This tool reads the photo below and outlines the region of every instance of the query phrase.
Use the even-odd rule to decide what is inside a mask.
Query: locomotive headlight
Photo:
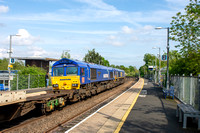
[[[58,84],[53,84],[53,87],[58,87]]]
[[[72,87],[78,87],[78,84],[72,84]]]

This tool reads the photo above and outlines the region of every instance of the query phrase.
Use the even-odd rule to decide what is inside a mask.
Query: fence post
[[[19,77],[17,73],[17,83],[16,88],[18,91],[18,77]]]
[[[30,87],[30,73],[28,76],[28,90]]]
[[[39,87],[39,73],[38,75],[38,89]]]
[[[191,89],[193,89],[192,84],[192,74],[190,74],[190,105],[192,105],[192,94],[193,90]]]
[[[198,100],[199,104],[199,110],[200,110],[200,74],[198,74],[198,88],[199,94],[198,98],[199,98]]]
[[[183,74],[183,92],[182,90],[183,95],[183,99],[182,99],[184,102],[185,98],[185,83],[184,82],[185,78],[185,74]]]

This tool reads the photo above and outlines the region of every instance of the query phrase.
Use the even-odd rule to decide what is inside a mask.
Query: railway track
[[[0,131],[4,133],[21,132],[49,132],[53,133],[54,132],[62,132],[66,131],[72,127],[91,114],[97,110],[101,107],[109,102],[136,82],[136,80],[130,79],[124,83],[124,84],[109,90],[101,93],[97,95],[82,101],[74,103],[69,103],[69,105],[65,107],[61,110],[60,111],[56,110],[56,111],[49,113],[51,114],[41,116],[37,114],[37,111],[33,111],[25,116],[13,122],[6,124],[13,124],[9,127],[10,126],[6,127]],[[31,116],[26,116],[29,115]]]

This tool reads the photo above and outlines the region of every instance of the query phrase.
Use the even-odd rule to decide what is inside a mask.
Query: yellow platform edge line
[[[121,128],[123,125],[129,114],[131,110],[135,104],[138,98],[140,93],[143,88],[144,84],[144,78],[143,81],[142,86],[139,92],[135,98],[133,102],[125,114],[122,118],[115,131],[113,132],[116,133],[120,133],[118,132],[122,129]]]

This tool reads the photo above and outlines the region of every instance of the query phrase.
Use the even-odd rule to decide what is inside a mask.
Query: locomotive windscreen
[[[53,68],[53,76],[63,76],[64,74],[64,68],[62,67],[55,67],[57,68]]]
[[[66,70],[66,74],[69,75],[77,75],[78,73],[78,68],[76,67],[67,67]]]

